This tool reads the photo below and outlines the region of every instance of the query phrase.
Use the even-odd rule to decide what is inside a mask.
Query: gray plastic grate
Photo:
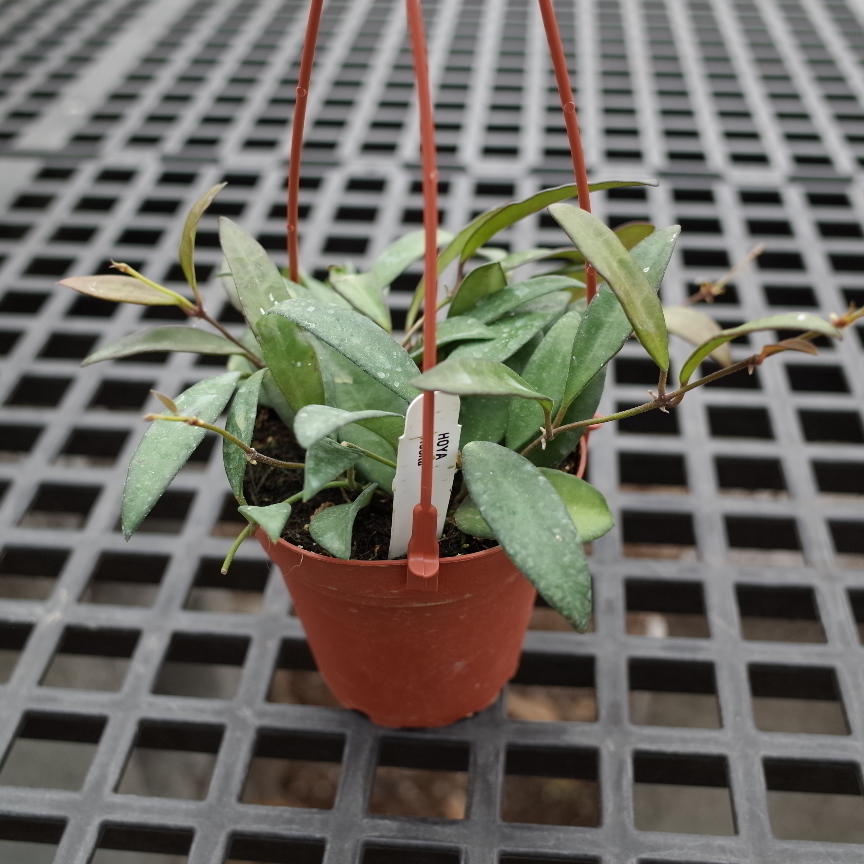
[[[306,4],[300,0],[0,3],[0,143],[0,533],[0,856],[5,861],[83,864],[250,861],[343,864],[533,864],[544,861],[662,864],[858,862],[864,842],[862,759],[864,604],[864,440],[863,329],[814,356],[790,355],[693,394],[672,415],[647,414],[596,434],[589,471],[618,516],[618,527],[591,552],[597,610],[594,631],[578,636],[539,607],[516,680],[499,705],[447,729],[404,733],[379,729],[334,705],[320,681],[280,579],[251,544],[242,549],[228,580],[218,570],[233,531],[217,447],[205,446],[128,545],[116,530],[119,490],[153,387],[172,394],[211,370],[188,356],[148,357],[80,370],[83,355],[165,313],[107,306],[53,287],[56,279],[123,259],[169,284],[180,280],[174,247],[187,207],[211,184],[230,181],[198,232],[201,276],[217,272],[216,216],[235,217],[279,257],[284,246],[284,163]],[[725,325],[781,311],[841,312],[850,300],[863,305],[864,6],[837,0],[581,0],[559,5],[594,177],[661,178],[661,188],[604,193],[595,204],[611,225],[644,218],[685,228],[662,294],[675,303],[765,241],[768,251],[719,298],[713,312]],[[421,210],[411,67],[401,4],[393,0],[329,0],[317,59],[303,182],[302,257],[312,271],[349,258],[363,265],[400,232],[418,228]],[[444,227],[454,229],[484,208],[570,178],[564,130],[537,10],[530,0],[427,1],[438,115]],[[636,404],[655,379],[640,350],[628,344],[612,368],[604,406]],[[559,230],[541,215],[496,240],[512,247],[560,243]],[[404,311],[419,271],[395,285],[393,306]],[[211,303],[229,325],[235,321],[215,287]]]

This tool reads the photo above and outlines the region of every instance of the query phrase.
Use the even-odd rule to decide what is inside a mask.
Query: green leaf
[[[530,357],[521,375],[529,386],[549,393],[553,400],[553,413],[558,410],[562,400],[569,372],[574,343],[583,313],[579,310],[571,310],[556,322]],[[524,446],[536,435],[544,420],[542,410],[532,402],[521,400],[511,402],[506,433],[506,444],[511,449],[517,450]]]
[[[804,331],[813,331],[836,338],[842,338],[840,331],[831,323],[810,313],[786,313],[752,321],[737,327],[723,330],[701,345],[691,354],[682,368],[680,376],[681,386],[686,385],[693,373],[702,361],[720,346],[740,336],[759,331],[782,329]]]
[[[404,426],[404,419],[399,415],[394,413],[374,410],[370,410],[351,412],[321,404],[311,404],[302,408],[297,414],[294,424],[294,433],[299,444],[306,449],[319,440],[332,434],[346,425],[374,418],[397,417]]]
[[[485,324],[490,324],[523,305],[555,292],[568,291],[579,285],[575,281],[562,276],[541,276],[508,286],[477,303],[471,310],[471,316]]]
[[[436,343],[439,348],[454,342],[464,341],[485,340],[496,338],[497,333],[470,316],[462,316],[437,322],[436,331]],[[422,341],[419,346],[411,351],[411,358],[418,362],[422,355]]]
[[[475,441],[463,448],[463,476],[476,506],[511,560],[534,585],[546,601],[579,629],[587,628],[591,611],[591,581],[579,534],[561,498],[543,474],[525,458],[501,446],[487,442]]]
[[[331,275],[331,282],[338,293],[345,299],[359,312],[372,320],[380,327],[389,332],[393,329],[389,311],[382,290],[372,275],[367,273],[349,274],[335,274]]]
[[[185,278],[197,296],[197,280],[194,265],[194,247],[198,224],[202,216],[218,194],[228,183],[222,183],[212,187],[193,205],[188,214],[183,228],[179,250],[179,259]]]
[[[332,439],[325,438],[315,444],[306,451],[304,478],[303,501],[307,501],[319,492],[325,485],[343,474],[349,468],[354,466],[360,459],[362,455],[359,451],[344,447]]]
[[[259,525],[265,532],[272,542],[278,542],[292,511],[292,505],[287,501],[263,507],[259,506],[245,505],[238,507],[239,512],[253,522]]]
[[[496,539],[492,529],[483,517],[470,495],[461,502],[454,515],[454,521],[459,530],[468,535],[483,539]]]
[[[220,243],[230,268],[237,293],[249,325],[257,332],[257,325],[260,319],[276,304],[289,299],[291,294],[279,271],[258,241],[229,219],[221,216],[219,224]]]
[[[607,286],[602,286],[584,314],[574,345],[568,378],[562,404],[567,407],[622,348],[632,332],[632,327],[618,299]],[[680,226],[673,226],[656,232],[633,248],[630,254],[637,267],[643,272],[654,290],[658,289],[674,249],[674,245],[680,231]]]
[[[459,421],[461,427],[460,448],[471,441],[478,440],[491,441],[498,444],[504,436],[510,411],[511,399],[491,396],[469,396],[461,398]],[[536,408],[542,419],[542,410],[533,402],[526,402]]]
[[[509,315],[491,324],[489,328],[495,332],[496,338],[482,342],[463,343],[455,348],[450,355],[450,359],[463,359],[476,358],[503,362],[515,354],[554,318],[558,316],[558,309],[548,312],[524,313]]]
[[[325,393],[321,370],[315,349],[307,335],[293,322],[278,315],[268,315],[261,316],[257,323],[257,329],[263,355],[275,382],[294,412],[309,404],[320,404],[325,402]]]
[[[590,542],[606,534],[616,524],[603,494],[590,484],[580,478],[555,469],[539,468],[541,474],[549,481],[564,503],[578,531],[580,538],[583,542]]]
[[[139,305],[154,306],[166,306],[179,305],[176,298],[130,276],[106,274],[92,276],[70,277],[60,281],[59,284],[86,295],[113,302],[121,302]]]
[[[614,525],[614,519],[601,492],[582,479],[555,469],[539,468],[541,474],[549,481],[564,503],[582,542],[590,542],[606,534]],[[495,535],[469,495],[460,505],[454,515],[456,525],[464,534],[485,539],[495,539]]]
[[[612,231],[596,217],[577,207],[565,204],[552,204],[549,210],[587,260],[604,278],[619,300],[640,342],[661,370],[669,370],[668,338],[662,307],[643,270],[637,266],[624,246]]]
[[[268,369],[262,380],[261,390],[259,396],[259,404],[273,409],[278,415],[284,424],[290,428],[293,424],[295,413],[276,384],[269,369]]]
[[[684,339],[694,345],[698,346],[709,340],[722,330],[720,325],[706,314],[690,306],[672,306],[663,308],[668,331],[672,334]],[[722,344],[715,349],[712,356],[721,366],[727,366],[732,364],[731,352],[728,344]]]
[[[502,230],[526,217],[547,207],[552,203],[579,196],[575,184],[546,189],[521,201],[509,203],[489,210],[477,217],[458,234],[438,256],[438,274],[442,273],[447,266],[459,257],[463,262],[471,257],[486,241]],[[589,192],[632,186],[657,186],[657,181],[603,181],[589,185]],[[406,326],[411,327],[423,302],[423,282],[420,281],[407,316]]]
[[[584,262],[584,257],[581,253],[569,246],[556,248],[541,247],[517,252],[508,255],[499,262],[507,274],[526,264],[549,260],[562,259],[577,263]]]
[[[181,422],[155,420],[147,429],[132,458],[128,470],[121,508],[121,520],[124,537],[128,539],[147,515],[205,435],[205,429],[189,426]],[[213,423],[225,407],[240,377],[238,373],[231,372],[202,381],[183,392],[175,401],[181,414],[195,416],[208,423]]]
[[[447,317],[452,318],[464,314],[473,308],[480,300],[501,290],[507,285],[506,275],[498,262],[493,262],[476,268],[466,275],[457,288],[448,308]]]
[[[133,334],[100,349],[86,357],[80,365],[85,366],[101,361],[121,358],[147,352],[184,352],[213,355],[221,355],[244,354],[243,349],[223,336],[186,326],[163,326]]]
[[[357,445],[386,459],[395,464],[398,441],[392,446],[381,436],[367,428],[365,424],[379,422],[389,422],[387,417],[380,420],[363,421],[363,425],[357,424],[351,424],[343,428],[338,435],[340,441],[347,441]],[[371,482],[375,482],[383,490],[392,491],[395,474],[395,469],[362,454],[355,467],[358,471]],[[404,431],[404,417],[400,419]]]
[[[561,433],[548,443],[545,450],[538,446],[533,449],[527,457],[536,465],[546,467],[556,467],[566,460],[574,450],[585,432],[584,427]],[[595,376],[572,403],[565,413],[562,425],[578,422],[593,418],[602,397],[606,374],[605,366]]]
[[[332,506],[320,511],[310,520],[309,531],[315,541],[334,556],[344,560],[350,559],[352,541],[353,525],[359,510],[368,504],[377,486],[373,483],[366,487],[352,503]]]
[[[421,229],[403,236],[385,248],[376,259],[368,273],[379,287],[383,288],[389,285],[410,266],[424,256],[425,248],[425,231]],[[439,246],[452,240],[454,236],[449,232],[440,229],[437,234],[437,242]]]
[[[535,400],[547,410],[551,411],[553,399],[534,390],[518,375],[502,363],[485,360],[460,360],[448,359],[417,378],[411,383],[423,390],[437,390],[462,396],[500,396],[524,398]]]
[[[258,406],[261,384],[267,370],[261,369],[242,382],[238,389],[226,419],[225,429],[248,446],[251,445]],[[247,462],[244,451],[224,437],[222,443],[223,464],[231,488],[236,497],[243,500],[243,486]]]
[[[408,403],[418,394],[409,382],[416,376],[417,367],[405,350],[393,340],[391,336],[367,318],[355,311],[324,304],[311,300],[289,300],[276,306],[271,312],[288,318],[343,355]]]

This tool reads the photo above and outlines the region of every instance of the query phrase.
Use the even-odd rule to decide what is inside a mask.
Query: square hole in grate
[[[618,456],[620,488],[624,491],[686,494],[689,491],[685,461],[683,455],[673,454],[622,452]]]
[[[101,555],[79,600],[80,603],[147,607],[152,605],[158,592],[162,577],[169,560],[167,556],[119,552],[106,552]]]
[[[458,849],[434,848],[423,845],[398,845],[364,844],[362,856],[360,860],[361,864],[459,864],[463,859]]]
[[[687,513],[660,512],[621,511],[621,525],[624,557],[692,560],[696,560],[696,539],[691,515]]]
[[[678,420],[678,414],[674,412],[665,413],[658,411],[649,411],[622,420],[617,423],[617,429],[620,433],[641,434],[672,435],[680,435],[680,430]],[[632,403],[618,402],[615,410],[621,412],[633,407]]]
[[[334,805],[338,789],[345,739],[341,734],[269,729],[261,729],[258,733],[254,750],[240,799],[242,803],[285,807],[331,809]]]
[[[0,597],[14,599],[30,599],[41,600],[49,597],[69,555],[69,551],[64,549],[21,547],[8,546],[0,550]]]
[[[324,855],[325,845],[324,841],[261,835],[234,834],[230,839],[226,858],[223,864],[322,864]]]
[[[211,536],[235,538],[248,523],[238,511],[237,502],[232,494],[228,493],[223,497],[223,503],[216,521],[211,531]]]
[[[21,331],[0,330],[0,357],[8,356],[11,353],[22,334]]]
[[[193,832],[189,830],[109,823],[102,826],[94,855],[88,864],[183,864],[187,861],[193,838]]]
[[[710,434],[715,437],[724,437],[774,439],[774,435],[768,411],[762,408],[757,408],[708,406],[707,411],[710,430]]]
[[[249,638],[237,636],[202,634],[174,633],[152,691],[159,694],[211,699],[233,699],[240,681],[249,644]]]
[[[764,759],[763,766],[767,791],[768,809],[773,835],[779,839],[858,843],[864,843],[864,801],[860,766],[853,763],[841,762],[770,759]]]
[[[77,486],[54,484],[40,484],[26,511],[18,522],[21,527],[52,529],[77,529],[83,527],[102,487]]]
[[[758,390],[762,388],[760,373],[758,369],[754,369],[751,373],[741,370],[726,377],[723,377],[708,383],[705,387],[717,389],[737,389]],[[720,370],[722,366],[709,358],[700,365],[699,376],[708,376]],[[717,322],[723,326],[728,326],[723,322]]]
[[[595,679],[595,662],[592,656],[555,655],[523,652],[517,672],[507,687],[506,696],[506,706],[507,716],[514,719],[547,722],[574,721],[593,722],[597,720],[597,703]]]
[[[201,558],[191,589],[185,600],[183,608],[196,611],[226,612],[230,613],[253,614],[260,610],[270,571],[270,565],[268,561],[235,559],[227,576],[221,573],[222,560],[213,558]]]
[[[726,515],[724,521],[729,549],[727,554],[730,560],[745,564],[752,563],[787,565],[804,564],[797,524],[794,519],[778,517],[765,517],[753,515],[734,516]]]
[[[635,752],[633,759],[634,781],[633,793],[634,819],[637,830],[727,836],[737,834],[726,760],[721,756],[691,754],[685,755],[643,752]]]
[[[55,653],[39,683],[47,687],[88,690],[117,691],[122,688],[140,635],[139,630],[103,629],[67,626],[64,631]]]
[[[809,442],[823,442],[864,443],[864,429],[859,413],[852,411],[816,411],[800,410],[798,414],[805,440]]]
[[[0,860],[7,861],[11,864],[51,864],[55,859],[55,852],[65,830],[65,821],[58,819],[42,819],[12,815],[0,817]]]
[[[592,827],[601,825],[599,771],[599,753],[595,750],[586,748],[509,745],[507,749],[502,796],[501,817],[505,822]]]
[[[20,378],[7,399],[6,404],[12,406],[42,407],[47,408],[56,406],[60,403],[72,381],[72,378],[44,376],[25,375]]]
[[[54,461],[56,464],[70,466],[109,466],[114,464],[130,433],[124,430],[88,428],[74,428],[69,435]]]
[[[785,368],[790,387],[793,391],[806,392],[825,392],[848,393],[849,387],[846,376],[842,368],[838,366],[807,364],[793,364],[789,363]]]
[[[719,456],[714,459],[718,487],[724,494],[734,494],[757,498],[785,496],[787,489],[784,474],[780,460],[768,458],[743,458]]]
[[[864,521],[842,520],[829,520],[828,525],[839,563],[852,567],[860,566],[864,561]]]
[[[853,495],[859,496],[864,494],[864,462],[814,461],[812,467],[819,491],[828,494]]]
[[[368,805],[369,814],[459,820],[465,818],[470,749],[467,743],[455,741],[431,740],[427,738],[387,737],[380,741],[374,779]]]
[[[645,636],[651,638],[710,638],[710,633],[702,584],[698,582],[628,578],[625,582],[626,608],[626,632],[630,635]]]
[[[66,317],[85,317],[108,318],[112,317],[117,310],[119,304],[108,303],[98,298],[82,295],[76,297],[70,304],[66,312]]]
[[[556,854],[549,855],[526,853],[503,853],[498,860],[498,864],[600,864],[600,859],[590,857],[576,856],[578,857],[568,856],[563,857]]]
[[[657,367],[651,360],[641,358],[619,357],[614,362],[615,380],[618,385],[656,385],[657,379]]]
[[[215,725],[144,720],[139,723],[138,733],[116,790],[120,794],[199,800],[206,798],[223,735],[223,727]]]
[[[32,425],[6,424],[0,424],[0,462],[18,461],[31,451],[44,427]]]
[[[32,630],[33,625],[29,623],[6,621],[0,621],[0,685],[8,682],[11,677]]]
[[[341,707],[318,671],[313,657],[305,640],[299,639],[286,639],[282,642],[267,696],[267,701],[276,703],[287,704],[313,705],[336,708]]]
[[[132,381],[124,380],[105,380],[100,383],[90,402],[87,409],[98,409],[114,411],[140,411],[149,397],[153,382]]]
[[[814,307],[819,305],[813,288],[809,286],[781,285],[770,285],[766,284],[763,288],[768,306],[789,306],[794,308],[807,307]]]
[[[38,313],[50,295],[43,292],[30,292],[9,290],[0,299],[0,313],[7,314],[33,315]]]
[[[529,629],[542,631],[565,632],[574,633],[575,629],[572,625],[563,615],[553,608],[538,594],[535,598],[535,602],[529,622]],[[592,614],[585,632],[590,633],[595,632],[595,619]]]
[[[754,722],[759,731],[816,734],[846,735],[850,732],[835,672],[832,668],[822,667],[753,664],[748,667]]]
[[[849,590],[849,600],[855,622],[857,626],[859,640],[864,645],[864,590],[853,590]]]
[[[153,507],[137,529],[138,533],[149,533],[178,534],[182,531],[184,523],[194,498],[194,493],[168,490],[162,496]],[[119,518],[114,527],[114,531],[121,531]]]
[[[40,256],[32,259],[22,273],[31,276],[46,276],[57,277],[62,276],[67,272],[74,262],[75,258],[67,258]]]
[[[33,712],[25,715],[0,768],[0,786],[15,786],[48,789],[77,790],[81,788],[94,756],[106,722],[104,718],[78,715]]]
[[[629,681],[629,710],[631,722],[638,725],[720,729],[722,722],[713,664],[706,662],[691,662],[642,658],[632,658],[628,663]]]
[[[747,584],[737,584],[736,595],[741,622],[741,634],[744,639],[750,641],[762,641],[823,643],[827,641],[821,622],[813,589],[805,586],[767,586]]]

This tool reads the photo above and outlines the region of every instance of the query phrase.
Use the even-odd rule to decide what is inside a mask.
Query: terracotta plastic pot
[[[491,704],[516,670],[523,639],[534,602],[535,590],[499,548],[441,560],[438,591],[406,591],[406,561],[343,561],[303,550],[282,540],[274,545],[260,529],[257,537],[272,560],[280,567],[319,669],[336,698],[345,706],[362,712],[379,725],[391,727],[441,727],[477,712]]]

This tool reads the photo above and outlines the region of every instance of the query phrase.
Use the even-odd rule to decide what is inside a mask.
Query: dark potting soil
[[[369,505],[360,510],[355,522],[351,559],[356,560],[387,560],[392,514],[392,496],[376,493]],[[267,506],[282,501],[302,490],[302,472],[258,463],[247,467],[244,491],[247,501],[256,506]],[[295,440],[293,433],[270,408],[260,408],[251,446],[262,454],[282,461],[304,462],[305,452]],[[326,555],[330,554],[317,544],[308,531],[309,520],[321,507],[347,503],[357,495],[341,489],[330,489],[321,492],[308,502],[299,502],[293,505],[291,516],[281,536],[295,546]],[[440,558],[469,554],[498,546],[497,541],[478,539],[464,534],[448,518],[440,543]],[[458,478],[453,490],[455,495],[459,487]]]

